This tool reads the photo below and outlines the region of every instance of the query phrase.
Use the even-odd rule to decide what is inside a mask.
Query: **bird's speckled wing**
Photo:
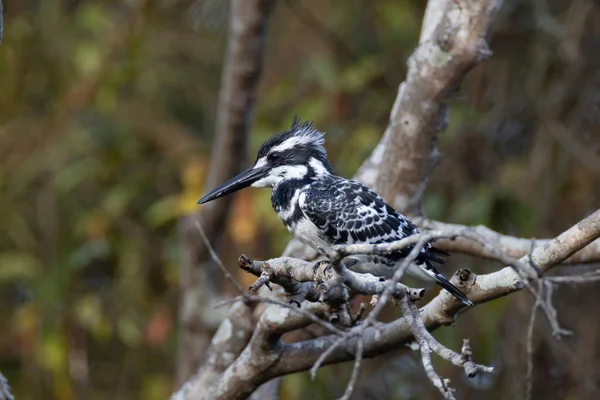
[[[419,232],[418,228],[410,221],[397,212],[390,206],[377,194],[358,182],[342,179],[330,179],[313,184],[302,192],[299,199],[300,210],[318,227],[329,242],[335,245],[357,243],[382,243],[396,241]]]
[[[409,220],[396,211],[374,192],[357,182],[337,177],[333,177],[319,181],[303,190],[297,199],[301,210],[304,214],[320,232],[324,240],[334,245],[339,245],[355,243],[368,243],[373,244],[391,242],[419,233],[419,229]],[[415,261],[425,273],[435,280],[438,284],[467,305],[473,304],[463,293],[438,272],[432,262],[443,263],[445,262],[435,254],[446,254],[434,248],[430,244],[426,244],[421,250]],[[386,256],[374,256],[383,260],[383,264],[392,267],[398,260],[407,256],[413,247],[408,247],[394,254]]]

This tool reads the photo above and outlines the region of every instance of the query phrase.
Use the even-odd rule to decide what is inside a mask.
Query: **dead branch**
[[[172,396],[172,400],[181,400],[189,398],[205,398],[207,389],[210,385],[240,354],[248,342],[254,330],[254,323],[252,313],[255,303],[247,304],[240,301],[234,304],[230,309],[226,318],[221,324],[218,331],[214,336],[210,347],[206,354],[205,360],[202,366],[189,381],[188,381]]]
[[[494,231],[484,226],[468,226],[425,219],[417,219],[413,221],[422,228],[426,230],[433,230],[444,231],[468,229],[483,238],[487,243],[493,243],[495,248],[513,258],[520,258],[530,252],[531,244],[534,239],[522,238],[502,234]],[[480,243],[468,240],[459,237],[454,240],[448,240],[442,239],[436,242],[436,247],[454,253],[460,253],[482,258],[497,260],[497,255],[482,247]],[[600,240],[596,240],[588,245],[565,260],[562,264],[572,264],[595,263],[600,262]],[[536,245],[542,246],[548,243],[552,239],[535,239]]]
[[[3,36],[3,8],[1,0],[0,1],[0,43],[2,42]]]
[[[419,45],[409,60],[406,80],[400,86],[390,117],[390,121],[383,137],[369,160],[364,163],[357,175],[362,182],[373,188],[398,210],[408,215],[421,215],[421,199],[427,185],[428,177],[438,158],[436,144],[438,132],[446,128],[448,116],[448,105],[451,94],[471,69],[490,55],[486,38],[502,0],[470,1],[429,0],[426,10]]]
[[[573,253],[600,236],[600,210],[571,228],[544,246],[537,247],[533,252],[531,257],[542,270],[546,271],[556,264],[561,262]],[[329,335],[307,341],[283,345],[278,357],[266,370],[255,371],[257,382],[252,384],[257,385],[272,377],[309,369],[322,354],[324,349],[328,349],[339,340],[339,335]],[[465,271],[455,274],[451,281],[460,287],[476,304],[486,302],[524,288],[513,268],[507,267],[499,271],[485,275],[474,276]],[[364,356],[371,357],[397,349],[414,337],[405,317],[382,326],[373,326],[365,328],[362,337],[364,341]],[[455,315],[462,307],[454,302],[449,294],[442,292],[422,309],[421,315],[424,325],[429,331],[453,322]],[[356,348],[358,338],[350,338],[330,352],[323,365],[351,360],[354,355],[348,349]]]
[[[411,328],[411,330],[421,349],[424,367],[428,376],[432,382],[440,391],[446,399],[454,399],[453,391],[444,380],[439,377],[433,368],[429,354],[433,351],[441,357],[457,366],[462,367],[469,378],[473,378],[480,372],[493,373],[493,368],[474,363],[471,359],[472,353],[468,339],[465,339],[461,350],[461,355],[447,348],[437,341],[427,330],[420,315],[418,308],[408,299],[401,299],[400,303],[402,310],[404,316]]]
[[[238,261],[239,267],[259,277],[269,274],[269,281],[281,285],[284,289],[289,302],[299,303],[304,300],[313,301],[326,301],[332,305],[338,305],[349,301],[347,292],[337,290],[342,284],[353,292],[367,295],[381,294],[388,286],[390,281],[368,274],[360,274],[342,267],[337,273],[329,262],[320,262],[314,263],[287,257],[276,258],[266,261],[254,261],[243,254]],[[390,294],[398,299],[406,294],[413,298],[423,298],[425,289],[414,289],[398,283],[393,283]]]
[[[352,349],[357,349],[359,336],[364,343],[364,357],[370,357],[397,349],[414,337],[411,327],[406,317],[384,325],[357,327],[353,335],[347,335],[341,342],[339,333],[302,342],[286,344],[280,342],[259,346],[257,341],[259,337],[265,338],[266,332],[258,333],[258,329],[242,354],[246,354],[244,359],[241,355],[227,370],[239,368],[244,371],[243,376],[239,378],[234,372],[221,378],[211,390],[209,398],[241,398],[269,378],[309,369],[323,355],[324,349],[333,348],[322,361],[323,365],[350,360],[354,358]],[[530,258],[544,272],[600,236],[600,211],[597,211],[556,238],[546,245],[537,247],[533,250],[531,256],[524,257],[521,261],[526,262]],[[522,289],[524,285],[514,269],[508,267],[490,274],[476,276],[465,269],[453,276],[451,281],[462,289],[476,304],[486,302]],[[462,307],[448,294],[443,291],[422,309],[421,316],[424,327],[429,331],[453,322],[456,314]],[[309,319],[298,314],[280,309],[274,334],[278,338],[281,333],[310,323]],[[460,358],[448,357],[455,361],[465,359],[468,352],[466,348]],[[236,384],[223,381],[234,379]],[[303,302],[303,308],[311,303]],[[259,364],[250,360],[262,360]],[[325,309],[317,309],[323,314]]]

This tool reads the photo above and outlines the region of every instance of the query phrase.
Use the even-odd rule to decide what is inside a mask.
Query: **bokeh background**
[[[0,47],[0,370],[8,378],[18,399],[166,399],[174,389],[177,358],[180,256],[179,219],[197,211],[210,156],[230,6],[226,0],[111,1],[107,0],[5,0],[5,38]],[[471,72],[452,102],[449,129],[440,136],[441,163],[433,173],[423,208],[430,218],[465,224],[483,224],[498,231],[525,237],[552,237],[599,207],[600,186],[600,3],[592,0],[506,0],[493,28],[490,43],[494,56]],[[248,153],[249,163],[261,142],[289,125],[294,114],[314,121],[327,135],[327,147],[336,172],[351,177],[382,136],[399,83],[404,79],[407,59],[417,45],[424,0],[280,0],[269,26],[267,52]],[[459,318],[459,325],[438,330],[435,337],[457,349],[463,336],[470,338],[478,361],[497,366],[499,374],[467,383],[460,370],[436,359],[436,365],[465,399],[522,398],[526,360],[525,333],[532,304],[526,292],[480,306]],[[536,324],[534,363],[534,398],[593,399],[600,393],[599,285],[558,288],[555,298],[561,323],[576,334],[557,343],[551,336],[542,315]],[[235,271],[235,259],[243,252],[259,259],[280,255],[290,237],[271,209],[268,191],[247,190],[236,196],[221,244],[223,260]],[[438,398],[420,366],[417,352],[401,351],[365,364],[355,398],[416,399]],[[324,367],[313,383],[305,373],[285,378],[282,399],[327,399],[341,395],[350,372],[347,366]],[[450,259],[447,272],[466,266],[481,274],[500,266],[456,255]],[[232,291],[215,272],[206,276],[224,294]],[[559,268],[564,274],[581,267]]]

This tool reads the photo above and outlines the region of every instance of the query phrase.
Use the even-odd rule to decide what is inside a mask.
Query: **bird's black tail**
[[[431,265],[426,271],[435,281],[437,284],[447,291],[456,298],[462,301],[465,305],[470,306],[475,305],[468,299],[464,293],[463,293],[455,286],[449,281],[441,274]]]

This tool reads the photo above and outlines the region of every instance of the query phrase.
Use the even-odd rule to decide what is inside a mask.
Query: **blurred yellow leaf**
[[[142,383],[140,396],[139,398],[147,400],[162,400],[170,397],[172,393],[172,381],[167,377],[163,375],[155,374],[150,375],[145,375]]]
[[[111,326],[103,311],[101,298],[94,294],[89,294],[76,301],[73,307],[76,320],[84,327],[88,329],[93,336],[100,341],[104,341],[110,338],[112,331]]]
[[[74,56],[74,64],[81,73],[81,75],[86,76],[94,74],[100,69],[102,56],[100,47],[97,43],[83,42],[77,46]]]
[[[65,339],[60,332],[54,330],[46,333],[41,343],[37,356],[39,364],[48,370],[54,372],[59,372],[67,367],[67,349]]]
[[[240,246],[248,245],[252,243],[255,238],[257,230],[257,223],[260,223],[255,212],[253,212],[253,197],[251,192],[243,191],[237,195],[232,206],[232,216],[228,221],[228,230],[234,242]]]
[[[183,192],[180,197],[179,204],[179,211],[180,215],[184,215],[197,212],[199,208],[197,202],[202,194],[204,184],[206,167],[205,161],[198,159],[191,159],[184,167],[181,172],[181,179],[183,188]]]
[[[78,322],[85,327],[92,327],[96,326],[101,322],[102,316],[102,307],[100,298],[93,294],[89,294],[77,300],[73,306],[75,315]]]
[[[206,167],[206,162],[203,160],[195,158],[190,160],[184,167],[181,172],[181,179],[184,189],[190,189],[201,190],[204,184]]]
[[[23,355],[28,356],[34,355],[39,344],[39,335],[40,331],[39,327],[40,323],[40,309],[33,303],[28,303],[18,307],[14,319],[14,325],[18,333],[20,350]]]
[[[56,400],[70,400],[75,399],[75,394],[73,390],[72,384],[68,374],[65,372],[60,373],[54,373],[54,394]]]

